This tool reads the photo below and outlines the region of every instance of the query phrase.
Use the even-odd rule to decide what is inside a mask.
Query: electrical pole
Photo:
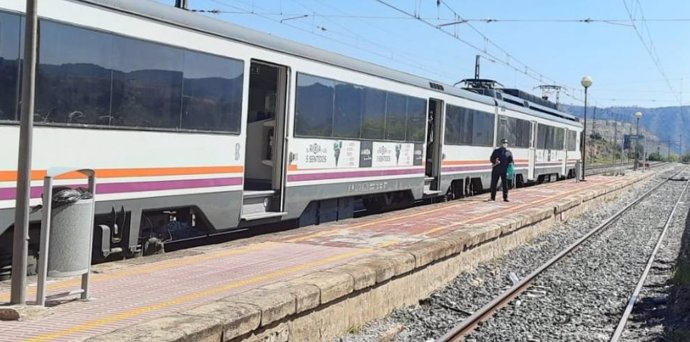
[[[476,55],[475,66],[475,72],[474,77],[475,79],[479,79],[480,75],[480,55]]]
[[[617,150],[618,145],[617,144],[617,123],[619,122],[614,120],[614,139],[613,143]],[[623,146],[621,145],[620,155],[621,161],[621,166],[622,168],[623,156]],[[614,154],[614,164],[616,164],[618,163],[617,159],[619,158]],[[616,174],[620,174],[620,168],[619,168],[616,173]]]
[[[185,10],[188,10],[188,0],[176,0],[175,5],[175,7]]]
[[[594,106],[594,112],[592,112],[592,135],[596,134],[597,130],[597,106]]]
[[[614,145],[618,146],[617,145],[617,121],[614,121]]]
[[[26,8],[25,37],[22,84],[20,130],[18,157],[18,174],[16,188],[16,205],[13,238],[13,249],[11,289],[11,304],[24,305],[26,300],[26,281],[29,233],[29,217],[31,174],[33,119],[35,95],[36,56],[37,38],[37,0],[26,0]]]

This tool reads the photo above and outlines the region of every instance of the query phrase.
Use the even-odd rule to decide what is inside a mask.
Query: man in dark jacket
[[[490,158],[490,162],[492,163],[492,173],[490,190],[491,192],[491,200],[494,201],[496,196],[497,186],[499,178],[501,179],[503,194],[503,200],[508,203],[508,193],[507,172],[509,164],[514,164],[512,153],[511,151],[507,149],[508,143],[507,139],[501,139],[501,147],[494,150]]]

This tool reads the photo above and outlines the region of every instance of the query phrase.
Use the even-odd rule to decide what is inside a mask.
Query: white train
[[[499,139],[508,138],[515,156],[518,184],[573,175],[582,127],[576,118],[557,110],[553,104],[514,90],[481,89],[465,90],[281,39],[154,2],[142,0],[55,0],[39,2],[40,34],[34,140],[32,205],[39,204],[42,178],[47,168],[58,166],[89,167],[97,170],[96,252],[101,258],[115,252],[127,255],[138,253],[146,241],[179,239],[270,222],[299,219],[302,225],[352,217],[355,201],[361,200],[367,208],[386,209],[398,203],[432,197],[461,197],[488,187],[491,167],[487,158]],[[0,3],[0,253],[0,266],[10,258],[14,214],[18,135],[18,103],[23,0],[5,0]],[[83,184],[82,180],[68,177],[57,182],[67,186]],[[32,229],[30,247],[35,254],[38,230]],[[32,214],[32,222],[38,223],[39,213]]]

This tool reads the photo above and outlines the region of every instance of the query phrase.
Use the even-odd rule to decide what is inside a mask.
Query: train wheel
[[[449,188],[446,197],[451,200],[458,199],[464,197],[466,192],[465,191],[465,182],[462,180],[454,180]]]
[[[143,247],[143,254],[144,256],[157,254],[161,254],[165,253],[165,249],[164,242],[157,238],[153,237],[150,238],[144,242]]]
[[[0,255],[0,281],[10,279],[11,271],[11,265],[12,255],[10,254],[2,254],[4,255]]]

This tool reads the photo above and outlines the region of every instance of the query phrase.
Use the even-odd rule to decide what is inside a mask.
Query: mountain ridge
[[[676,153],[687,150],[690,145],[690,134],[686,133],[690,125],[690,121],[685,114],[690,113],[690,106],[647,107],[629,106],[597,107],[592,107],[588,106],[587,115],[587,132],[591,134],[593,126],[595,133],[599,131],[598,125],[606,121],[613,121],[621,123],[624,134],[629,134],[634,133],[636,121],[633,113],[640,111],[643,115],[639,122],[640,132],[641,136],[645,132],[650,132],[655,135],[662,144],[666,145],[670,142],[672,147],[672,151]],[[584,106],[579,106],[562,104],[558,107],[564,111],[583,119],[584,111]]]

